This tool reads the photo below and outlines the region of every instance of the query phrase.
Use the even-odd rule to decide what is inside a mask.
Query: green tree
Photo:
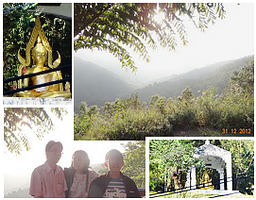
[[[186,88],[182,91],[181,98],[183,100],[187,100],[185,101],[191,102],[191,101],[193,98],[193,94],[191,90],[192,89]]]
[[[240,91],[239,88],[241,88],[243,92],[244,93],[253,94],[254,90],[254,60],[253,60],[247,65],[242,67],[242,69],[238,72],[234,72],[234,73],[231,77],[231,86],[234,92],[235,91]]]
[[[79,136],[84,135],[85,135],[87,131],[91,128],[93,120],[97,115],[99,111],[98,107],[96,105],[88,107],[86,102],[82,102],[80,106],[80,110],[78,114],[75,114],[74,121],[74,127],[75,139],[79,139]]]
[[[25,129],[26,128],[30,129],[36,136],[39,139],[43,138],[45,134],[50,133],[51,130],[53,130],[54,126],[50,113],[53,113],[58,119],[62,120],[64,115],[68,112],[63,108],[52,108],[48,111],[43,108],[4,108],[4,140],[8,150],[12,153],[20,154],[23,149],[28,151],[30,148],[30,136]]]
[[[179,43],[185,45],[188,43],[184,21],[190,19],[198,29],[205,30],[208,25],[215,22],[217,18],[223,18],[226,13],[222,4],[212,3],[76,3],[74,6],[74,22],[75,50],[82,48],[103,50],[107,51],[119,59],[123,67],[128,68],[134,71],[136,68],[134,61],[126,47],[130,47],[135,52],[148,61],[149,59],[148,47],[156,48],[158,44],[169,49],[175,49]],[[156,19],[159,13],[162,13],[164,19]]]
[[[203,162],[193,157],[194,151],[196,149],[197,145],[201,144],[200,141],[184,140],[150,140],[149,145],[150,152],[149,153],[149,165],[150,173],[149,171],[150,181],[150,188],[153,190],[157,190],[159,184],[164,184],[164,179],[167,174],[177,175],[182,175],[181,171],[186,171],[193,165],[197,167],[204,167]],[[182,183],[177,180],[174,180],[175,184],[177,188],[182,188]]]
[[[125,163],[123,168],[122,171],[133,180],[134,180],[138,188],[145,188],[145,142],[143,141],[138,141],[134,142],[130,142],[125,145],[124,159],[124,163]]]
[[[24,51],[26,47],[25,41],[29,41],[29,37],[28,30],[31,29],[32,31],[33,15],[33,10],[38,4],[20,4],[4,3],[3,6],[3,49],[4,69],[3,67],[4,78],[10,78],[17,74],[17,68],[20,64],[17,58],[17,54],[20,47]],[[36,13],[37,15],[40,13]],[[8,88],[7,86],[4,87]]]
[[[161,113],[164,114],[165,114],[166,110],[165,112],[166,100],[166,98],[158,95],[153,95],[151,98],[150,102],[149,103],[150,106],[158,108]]]
[[[225,149],[231,152],[232,154],[232,166],[233,176],[234,174],[238,178],[237,183],[237,188],[240,192],[245,193],[252,195],[252,187],[254,184],[254,141],[252,140],[220,140],[220,147]]]

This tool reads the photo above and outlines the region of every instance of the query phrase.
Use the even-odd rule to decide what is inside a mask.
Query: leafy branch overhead
[[[127,48],[128,47],[138,54],[147,61],[149,61],[148,47],[156,48],[158,44],[171,50],[175,49],[179,43],[186,45],[188,41],[184,22],[186,18],[193,22],[196,27],[202,30],[207,29],[208,25],[215,22],[219,18],[224,18],[225,12],[223,5],[218,3],[79,3],[74,5],[75,21],[74,33],[75,37],[75,51],[82,48],[103,50],[107,51],[119,59],[123,67],[133,70],[137,70],[133,59]],[[162,20],[156,17],[162,13]]]
[[[68,112],[63,108],[51,108],[50,112],[44,109],[45,108],[4,108],[4,140],[6,144],[8,150],[13,153],[20,154],[23,149],[28,150],[30,149],[30,145],[31,137],[29,130],[39,139],[41,139],[48,133],[53,130],[54,125],[53,122],[52,117],[49,112],[53,113],[58,119],[62,120],[64,115]]]

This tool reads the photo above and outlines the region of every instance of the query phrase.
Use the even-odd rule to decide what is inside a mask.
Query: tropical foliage
[[[122,170],[124,173],[126,175],[132,179],[136,184],[138,188],[145,188],[145,142],[143,141],[133,141],[135,142],[130,142],[125,145],[124,160],[124,166]]]
[[[158,44],[169,49],[175,49],[178,44],[186,45],[188,42],[185,25],[184,24],[184,19],[189,19],[198,29],[205,30],[212,23],[213,23],[219,18],[224,18],[225,12],[223,5],[218,3],[75,3],[74,8],[75,17],[74,19],[75,25],[74,29],[75,41],[75,50],[83,48],[90,49],[97,49],[107,51],[118,58],[123,67],[130,69],[134,71],[136,67],[128,47],[143,58],[148,61],[150,58],[148,51],[148,47],[156,48]]]
[[[254,184],[254,145],[253,141],[245,140],[220,140],[220,147],[224,148],[232,153],[232,162],[233,164],[232,169],[236,179],[235,182],[234,187],[240,191],[241,193],[246,194],[252,195],[253,194],[252,187]]]
[[[40,139],[44,137],[48,133],[53,130],[54,126],[52,119],[51,112],[58,118],[62,120],[63,116],[68,112],[63,108],[52,108],[49,110],[42,108],[4,108],[4,140],[8,150],[12,153],[20,154],[22,150],[30,150],[31,135],[29,134],[34,133],[37,138]],[[31,132],[29,133],[29,129]]]
[[[179,177],[186,175],[186,174],[181,172],[186,172],[191,166],[200,167],[204,167],[204,163],[197,159],[193,157],[194,150],[195,150],[198,143],[202,144],[201,142],[189,140],[150,140],[149,146],[150,150],[149,159],[150,160],[149,164],[150,188],[152,191],[156,191],[161,190],[165,182],[169,182],[169,178],[165,177],[168,175],[173,178],[174,184],[177,188],[184,188],[184,183],[179,180],[183,180]]]
[[[253,89],[254,85],[253,76],[254,63],[252,61],[239,72],[235,73],[231,78],[232,80],[223,93],[217,95],[215,88],[211,88],[204,90],[200,96],[194,97],[190,89],[186,88],[179,97],[169,98],[157,95],[152,96],[150,103],[141,102],[137,95],[133,95],[129,98],[121,100],[119,99],[113,102],[106,102],[104,106],[87,106],[85,102],[81,105],[80,112],[75,115],[74,125],[75,135],[75,139],[79,140],[88,139],[116,139],[114,140],[125,139],[142,140],[147,136],[152,136],[193,135],[204,135],[241,136],[252,136],[254,124],[254,96]]]
[[[5,79],[10,78],[17,76],[17,69],[20,64],[17,57],[19,48],[23,57],[25,57],[26,46],[30,38],[32,30],[34,26],[36,16],[40,16],[40,20],[44,31],[49,42],[53,50],[53,59],[57,59],[57,55],[56,51],[60,52],[62,59],[62,65],[71,64],[72,53],[71,32],[71,20],[64,19],[51,15],[47,15],[43,13],[38,9],[37,10],[38,4],[36,3],[3,3],[3,55],[4,63],[3,73]],[[70,76],[72,70],[71,69],[63,71],[63,77]],[[10,82],[8,85],[4,85],[4,89],[9,90],[13,83]]]

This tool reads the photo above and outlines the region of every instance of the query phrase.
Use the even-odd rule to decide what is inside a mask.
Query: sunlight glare
[[[155,22],[159,25],[162,26],[165,18],[165,13],[163,12],[158,8],[157,8],[156,12],[153,18],[154,22]]]

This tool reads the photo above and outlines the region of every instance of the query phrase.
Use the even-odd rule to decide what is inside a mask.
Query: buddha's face
[[[42,44],[37,44],[35,48],[33,49],[32,53],[34,64],[39,65],[37,64],[42,64],[42,65],[46,62],[47,56],[47,52],[45,48]]]

